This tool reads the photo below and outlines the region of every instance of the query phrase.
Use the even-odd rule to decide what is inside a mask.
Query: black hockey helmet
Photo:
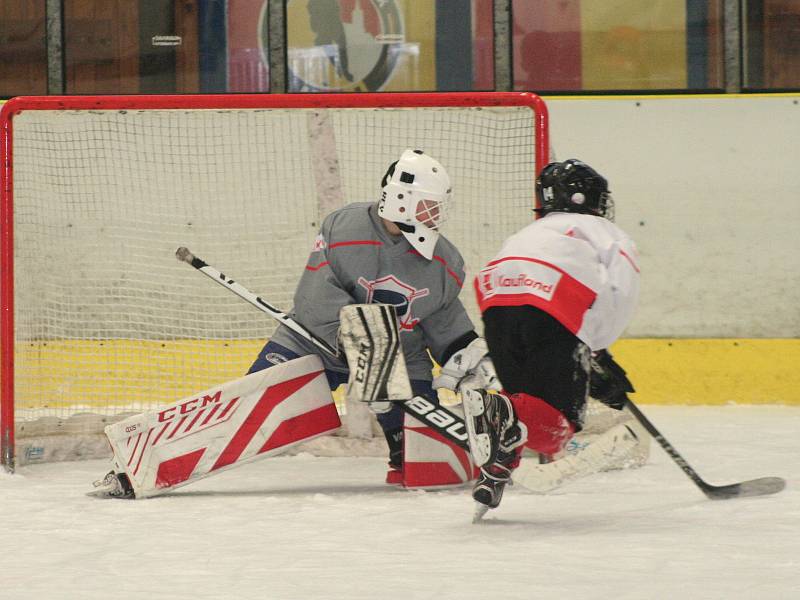
[[[539,206],[536,211],[543,215],[553,212],[569,212],[589,214],[613,220],[614,206],[613,199],[608,189],[608,181],[588,165],[577,159],[570,159],[563,162],[552,162],[544,167],[536,181],[536,193]]]

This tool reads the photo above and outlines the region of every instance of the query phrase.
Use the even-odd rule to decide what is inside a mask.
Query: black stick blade
[[[745,497],[751,497],[767,495],[778,493],[784,489],[786,485],[786,481],[778,477],[764,477],[735,484],[720,486],[707,485],[702,487],[703,491],[707,497],[716,500],[720,500]]]

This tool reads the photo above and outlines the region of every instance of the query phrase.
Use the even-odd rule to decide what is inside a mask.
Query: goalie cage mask
[[[439,236],[439,229],[446,219],[451,193],[450,179],[445,169],[438,161],[418,150],[406,149],[398,160],[390,165],[381,183],[382,191],[378,209],[379,216],[396,224],[414,249],[430,261]]]
[[[541,216],[554,212],[569,212],[587,214],[603,217],[611,221],[614,221],[614,201],[609,191],[607,180],[588,165],[577,159],[570,159],[563,162],[553,162],[544,167],[536,181],[536,193],[539,206],[536,210]]]

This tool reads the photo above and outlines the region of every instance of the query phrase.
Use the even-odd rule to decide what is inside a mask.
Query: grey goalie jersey
[[[341,306],[356,303],[381,303],[394,305],[398,316],[398,325],[410,379],[430,380],[432,366],[427,350],[441,364],[442,355],[451,343],[472,331],[474,327],[458,297],[464,278],[463,259],[455,247],[441,235],[438,240],[433,259],[429,261],[418,254],[403,236],[394,237],[387,232],[376,213],[377,203],[354,203],[332,213],[325,219],[295,293],[291,316],[315,334],[335,346],[339,324],[338,316]],[[315,346],[281,325],[270,339],[301,355],[319,353]],[[326,368],[337,371],[347,371],[345,362],[321,354]]]

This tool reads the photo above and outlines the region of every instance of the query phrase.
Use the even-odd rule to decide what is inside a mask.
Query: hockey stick
[[[185,247],[179,247],[176,252],[176,258],[190,265],[220,285],[232,292],[252,305],[285,325],[302,337],[310,341],[327,354],[336,358],[341,358],[338,350],[286,314],[268,303],[252,292],[193,254]],[[418,395],[410,400],[398,401],[402,409],[423,422],[460,448],[469,452],[466,429],[463,418],[450,410]]]
[[[179,247],[175,253],[178,260],[185,262],[260,310],[282,323],[292,330],[311,342],[325,352],[334,357],[339,357],[338,351],[324,340],[318,337],[278,309],[263,300],[258,296],[191,253],[186,247]]]
[[[785,488],[786,481],[778,477],[764,477],[727,485],[717,486],[707,483],[698,474],[631,400],[627,399],[626,405],[640,423],[661,446],[671,458],[708,498],[716,500],[767,495],[779,492]]]

